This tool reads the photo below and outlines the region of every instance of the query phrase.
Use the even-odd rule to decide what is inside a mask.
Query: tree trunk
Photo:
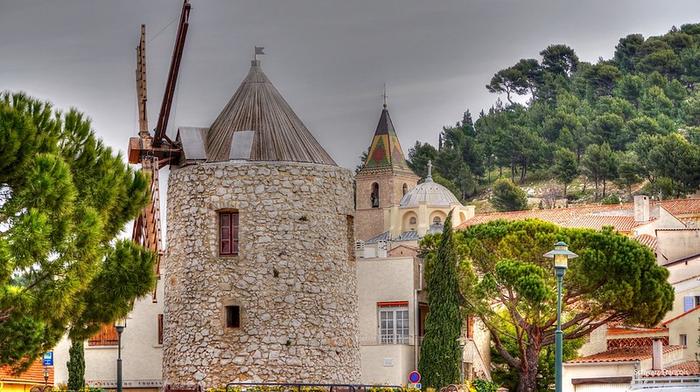
[[[567,185],[568,184],[564,183],[564,198],[567,198]]]
[[[603,184],[603,190],[602,197],[605,198],[606,196],[606,180],[604,177],[602,182]]]
[[[527,171],[527,165],[526,163],[522,165],[522,167],[520,179],[520,184],[522,184],[524,183]]]
[[[595,187],[595,191],[594,200],[598,201],[598,196],[599,182],[597,177],[595,177],[594,180]]]
[[[528,343],[522,359],[520,370],[520,377],[517,389],[517,392],[535,392],[537,388],[538,364],[541,346],[539,335],[531,336],[534,340]]]

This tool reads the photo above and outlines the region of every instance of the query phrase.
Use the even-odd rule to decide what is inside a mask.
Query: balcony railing
[[[678,376],[656,377],[651,377],[637,376],[633,378],[631,385],[631,390],[648,390],[665,388],[663,390],[676,391],[700,391],[700,376]]]

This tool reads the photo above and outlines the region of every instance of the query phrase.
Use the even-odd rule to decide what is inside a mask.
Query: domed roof
[[[432,165],[429,162],[428,169],[428,174],[424,181],[412,189],[404,195],[400,202],[400,207],[416,207],[423,202],[429,206],[434,206],[447,207],[455,205],[461,205],[460,201],[445,187],[433,181],[431,174]]]

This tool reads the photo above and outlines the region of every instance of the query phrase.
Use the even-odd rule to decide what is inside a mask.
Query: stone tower
[[[167,231],[168,243],[165,265],[163,379],[167,384],[191,384],[197,382],[207,387],[222,386],[231,381],[359,383],[360,366],[353,224],[352,172],[337,166],[308,130],[262,71],[258,60],[254,60],[248,75],[210,128],[179,128],[177,139],[185,152],[182,161],[171,169],[168,191]]]
[[[403,195],[416,185],[419,177],[414,174],[407,164],[385,102],[369,149],[368,156],[361,169],[356,176],[356,216],[356,236],[358,240],[366,240],[384,232],[386,223],[388,208],[398,206]]]

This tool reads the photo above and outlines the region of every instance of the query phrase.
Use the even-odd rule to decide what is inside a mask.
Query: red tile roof
[[[669,329],[662,327],[654,327],[650,328],[636,327],[614,326],[609,326],[607,331],[608,335],[614,335],[637,334],[648,334],[667,333]]]
[[[7,366],[0,367],[0,381],[5,382],[33,384],[44,384],[43,367],[41,359],[40,359],[31,364],[29,369],[22,373],[18,374],[13,374],[12,369]],[[53,386],[54,372],[53,367],[49,367],[49,373],[48,384]]]
[[[694,215],[700,217],[700,198],[690,198],[688,199],[681,199],[665,200],[656,202],[655,204],[659,205],[667,211],[672,214],[676,216],[687,215]]]
[[[677,320],[699,309],[700,309],[700,305],[699,305],[677,316],[663,322],[661,325],[665,326],[672,322]]]
[[[651,358],[652,354],[651,347],[647,346],[643,347],[617,348],[584,357],[581,357],[568,362],[573,364],[580,363],[601,363],[620,362],[637,361]],[[673,345],[663,346],[663,353],[666,354],[678,350],[684,349],[684,346]]]
[[[648,223],[648,221],[644,222],[639,222],[635,221],[633,216],[603,215],[596,215],[591,214],[587,215],[579,216],[561,225],[565,227],[586,228],[599,230],[606,226],[613,226],[617,231],[626,232],[632,231],[635,227],[643,225]]]
[[[521,211],[499,212],[480,214],[476,215],[462,224],[459,228],[463,228],[474,225],[488,222],[499,219],[502,219],[511,221],[532,218],[536,218],[558,224],[562,224],[568,222],[585,214],[607,211],[621,211],[619,212],[629,211],[633,206],[631,203],[617,205],[580,205],[567,208],[549,209],[538,209]]]
[[[532,210],[478,214],[462,223],[458,228],[463,229],[470,226],[500,219],[509,221],[536,218],[566,227],[575,227],[600,229],[604,226],[612,226],[617,230],[623,232],[630,232],[636,227],[643,225],[649,222],[635,222],[634,217],[634,203],[625,203],[617,205],[601,205],[597,204],[573,205],[567,208],[549,209],[536,209]],[[677,199],[652,202],[652,206],[661,206],[673,215],[690,215],[700,218],[700,198],[695,199]]]
[[[697,361],[689,361],[670,366],[662,370],[651,370],[644,373],[641,377],[663,377],[686,376],[693,376],[700,375],[700,363]]]
[[[652,250],[656,250],[657,246],[657,241],[656,237],[648,234],[643,234],[633,237],[633,239],[634,239],[643,245],[644,245],[652,249]]]

